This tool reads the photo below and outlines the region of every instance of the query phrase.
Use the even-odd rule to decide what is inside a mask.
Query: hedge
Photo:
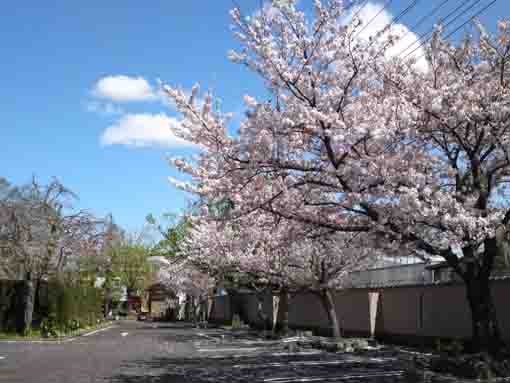
[[[88,283],[73,281],[55,279],[48,282],[48,301],[47,312],[41,324],[41,334],[48,336],[55,336],[61,333],[68,333],[89,326],[95,325],[104,318],[102,310],[103,298],[101,290],[92,286]]]

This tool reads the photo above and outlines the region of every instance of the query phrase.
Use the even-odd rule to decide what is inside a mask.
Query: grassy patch
[[[32,329],[25,335],[21,335],[17,333],[13,332],[0,332],[0,340],[24,340],[41,339],[42,337],[40,332],[39,329]]]
[[[0,332],[0,340],[12,340],[16,341],[23,340],[50,340],[57,340],[62,338],[69,337],[79,336],[92,331],[104,328],[109,326],[114,322],[103,322],[99,324],[94,326],[87,326],[74,331],[57,331],[57,337],[43,337],[39,329],[32,329],[25,335],[21,335],[16,333],[10,332]]]

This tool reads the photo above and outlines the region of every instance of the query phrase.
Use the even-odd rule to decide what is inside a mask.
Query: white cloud
[[[172,128],[178,128],[179,124],[178,120],[163,114],[145,114],[128,114],[119,119],[117,122],[105,129],[101,137],[101,144],[105,146],[110,145],[123,145],[137,147],[157,146],[170,147],[191,147],[192,144],[176,136],[172,132]]]
[[[147,80],[142,77],[131,77],[123,75],[113,75],[104,77],[97,81],[93,88],[92,93],[95,97],[112,100],[118,102],[141,101],[145,101],[157,99],[158,97]]]
[[[361,31],[358,35],[354,34],[356,38],[368,41],[370,37],[374,38],[378,32],[382,31],[385,27],[391,23],[393,19],[393,15],[385,9],[378,15],[377,15],[385,5],[380,3],[368,2],[361,10],[357,16],[362,22],[356,31]],[[391,25],[391,34],[400,36],[400,38],[393,46],[389,47],[385,53],[385,57],[389,58],[399,56],[402,58],[414,49],[418,47],[421,42],[417,42],[414,46],[402,53],[408,47],[419,38],[414,32],[411,32],[407,26],[403,24],[396,23]],[[416,57],[417,59],[416,65],[419,69],[426,71],[428,67],[424,54],[424,50],[421,46],[407,58]],[[358,7],[353,7],[343,20],[348,23],[360,8]],[[387,37],[387,32],[380,37]],[[384,40],[380,39],[381,43]]]

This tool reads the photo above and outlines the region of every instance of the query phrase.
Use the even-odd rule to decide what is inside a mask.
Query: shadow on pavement
[[[411,382],[397,363],[392,361],[386,362],[350,359],[337,354],[275,356],[275,354],[235,357],[214,355],[210,357],[186,358],[156,358],[151,360],[131,362],[123,366],[120,373],[111,379],[110,383],[181,383],[226,382],[230,383],[243,382],[270,382],[285,383],[310,381],[317,382],[334,382],[339,381],[377,383]],[[412,382],[416,382],[415,377]]]
[[[161,324],[161,322],[138,322],[144,324],[139,327],[139,329],[156,330],[166,329],[181,330],[193,329],[197,327],[192,324],[185,323],[181,324],[168,324],[170,323]]]

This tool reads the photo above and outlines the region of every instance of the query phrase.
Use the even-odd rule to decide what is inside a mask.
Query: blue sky
[[[112,212],[118,223],[130,229],[140,228],[147,213],[179,212],[185,205],[186,195],[173,189],[166,177],[176,175],[163,159],[166,154],[176,155],[189,153],[189,149],[161,135],[161,128],[175,116],[173,111],[156,96],[156,79],[190,88],[197,81],[206,89],[211,89],[223,99],[223,110],[242,112],[242,98],[243,94],[262,95],[264,90],[255,75],[227,60],[226,52],[237,45],[230,33],[228,12],[233,4],[230,0],[146,1],[116,0],[48,1],[7,2],[3,4],[0,20],[1,71],[0,106],[2,121],[1,128],[0,175],[15,183],[27,182],[33,173],[45,181],[54,175],[81,197],[77,206],[90,209],[100,216]],[[401,21],[409,26],[442,1],[438,0],[423,0]],[[481,19],[492,26],[499,17],[510,16],[510,7],[506,0],[499,0]],[[388,10],[395,15],[412,0],[394,0]],[[259,0],[237,0],[247,13],[253,12]],[[450,0],[441,14],[459,4],[462,0]],[[137,138],[122,136],[122,129],[129,129]],[[476,10],[491,1],[482,0]],[[423,25],[425,29],[432,25],[430,20]],[[153,129],[146,135],[141,128]],[[300,0],[305,6],[311,0]]]

